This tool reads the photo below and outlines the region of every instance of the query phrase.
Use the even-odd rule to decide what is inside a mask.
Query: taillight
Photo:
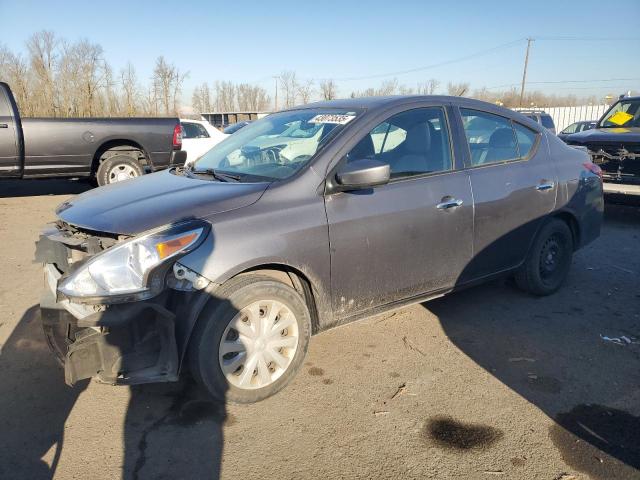
[[[586,162],[582,164],[587,170],[596,175],[602,180],[603,178],[603,173],[601,168],[597,165],[591,162]]]
[[[174,149],[181,149],[182,143],[182,128],[180,124],[178,124],[174,127],[172,144]]]

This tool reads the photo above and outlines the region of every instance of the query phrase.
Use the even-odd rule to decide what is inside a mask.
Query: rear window
[[[547,115],[542,115],[541,118],[541,124],[546,128],[555,128],[555,125],[551,116]]]

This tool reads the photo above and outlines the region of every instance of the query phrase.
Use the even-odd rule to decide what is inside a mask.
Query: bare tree
[[[303,83],[298,85],[297,93],[300,98],[302,104],[306,104],[310,102],[311,98],[314,93],[314,87],[313,89],[314,82],[311,78]]]
[[[376,96],[385,96],[392,95],[396,93],[398,89],[398,80],[395,78],[383,81],[379,88],[376,92]]]
[[[337,98],[337,87],[335,83],[332,79],[325,79],[320,82],[320,87],[322,98],[325,100],[332,100]]]
[[[29,52],[31,69],[35,78],[34,90],[32,94],[41,104],[41,111],[47,115],[56,116],[55,72],[57,57],[57,50],[60,42],[52,31],[43,30],[32,35],[27,42],[27,48]]]
[[[422,95],[434,95],[440,84],[440,82],[436,79],[431,78],[425,82],[418,84],[418,93]]]
[[[296,98],[298,91],[298,84],[295,71],[283,71],[279,77],[280,82],[280,86],[284,100],[284,107],[287,108],[294,107]]]
[[[105,113],[110,116],[117,116],[120,112],[120,102],[119,93],[117,89],[117,83],[113,76],[112,67],[104,60],[102,68],[104,72],[105,98]]]
[[[192,108],[194,112],[201,113],[205,111],[203,107],[202,93],[200,87],[196,86],[193,91],[192,96],[192,103],[191,101]]]
[[[179,108],[179,101],[183,83],[189,72],[183,73],[173,64],[169,64],[162,55],[156,61],[152,79],[156,90],[156,97],[159,99],[164,115],[178,114]]]
[[[261,111],[267,108],[270,100],[265,89],[258,86],[254,86],[247,84],[241,84],[236,87],[238,109],[241,111]]]
[[[228,81],[215,81],[216,101],[216,110],[218,111],[225,112],[234,111],[236,106],[235,96],[236,98],[236,87],[232,82]]]
[[[26,63],[22,57],[11,52],[5,46],[0,46],[0,77],[6,80],[11,87],[16,101],[22,108],[23,115],[28,116],[33,115],[32,107],[33,103],[29,101],[29,96],[31,92],[29,69]]]
[[[400,85],[398,88],[398,91],[400,95],[413,95],[415,92],[413,88],[412,87],[408,87],[404,85]]]
[[[208,84],[205,81],[200,88],[200,92],[202,104],[202,112],[210,112],[212,109],[211,94],[211,90]]]
[[[455,83],[449,82],[447,85],[447,91],[449,95],[456,96],[464,96],[469,90],[469,83]]]
[[[120,71],[120,78],[122,93],[122,103],[123,113],[127,116],[134,116],[138,113],[139,91],[135,69],[131,62],[128,62],[126,67]]]

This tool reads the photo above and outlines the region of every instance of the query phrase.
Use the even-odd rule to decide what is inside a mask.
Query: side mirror
[[[388,183],[390,179],[390,168],[389,164],[375,160],[367,159],[362,159],[344,164],[336,173],[336,180],[341,190],[353,190],[369,188],[378,185],[382,185]]]

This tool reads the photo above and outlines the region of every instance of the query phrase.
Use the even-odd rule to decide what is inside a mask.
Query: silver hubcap
[[[115,166],[110,170],[108,175],[109,183],[113,183],[133,178],[138,176],[138,172],[132,167],[128,165],[124,164],[120,164]]]
[[[290,309],[281,302],[274,300],[256,301],[242,309],[228,324],[222,336],[219,351],[219,363],[223,373],[230,384],[242,389],[256,389],[265,387],[276,381],[289,367],[297,351],[299,335],[296,319]]]

